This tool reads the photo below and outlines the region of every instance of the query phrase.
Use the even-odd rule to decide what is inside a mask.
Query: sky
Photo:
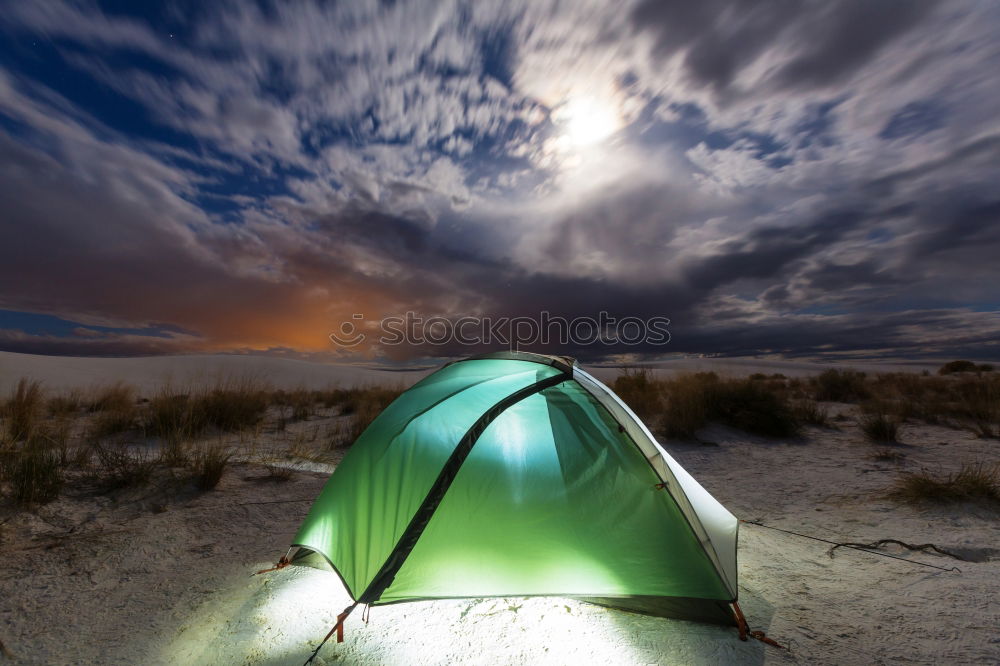
[[[685,354],[809,357],[1000,357],[1000,39],[1000,4],[991,1],[827,0],[573,2],[118,2],[0,0],[0,350],[50,354],[109,355],[233,352],[394,362],[483,351],[454,344],[388,345],[374,335],[378,320],[411,312],[420,317],[598,317],[669,318],[669,344],[626,344],[616,334],[593,344],[543,345],[538,348],[598,360]],[[344,322],[356,323],[368,338],[355,348],[337,347],[328,336]]]

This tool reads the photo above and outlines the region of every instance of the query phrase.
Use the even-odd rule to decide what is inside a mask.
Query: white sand
[[[210,384],[220,379],[264,379],[277,388],[325,388],[329,386],[346,386],[380,384],[412,384],[426,374],[428,370],[408,371],[381,370],[357,365],[317,363],[271,356],[249,355],[197,355],[120,358],[59,357],[0,352],[0,393],[7,393],[22,376],[41,381],[50,390],[84,389],[121,381],[136,386],[144,396],[167,384],[178,386]]]
[[[60,357],[0,352],[0,394],[8,392],[22,376],[42,381],[49,390],[83,389],[123,381],[138,387],[141,394],[147,394],[168,383],[178,386],[211,383],[217,379],[246,378],[263,379],[278,388],[324,388],[332,385],[345,386],[364,384],[413,384],[431,370],[386,370],[372,366],[318,363],[272,356],[225,354],[116,358]],[[841,364],[757,358],[685,358],[640,365],[662,376],[685,372],[713,371],[723,375],[745,376],[754,373],[781,373],[791,378],[815,374],[832,367],[851,368],[871,373],[936,371],[944,361],[861,361]],[[601,380],[611,380],[622,371],[617,367],[585,367]]]
[[[367,627],[358,612],[348,620],[345,644],[328,643],[315,663],[398,664],[706,664],[761,663],[856,664],[879,663],[962,664],[1000,662],[1000,516],[994,508],[967,505],[919,510],[887,500],[884,491],[901,470],[954,470],[967,461],[997,460],[998,443],[937,426],[903,426],[902,463],[871,462],[872,447],[859,434],[854,407],[833,405],[847,416],[837,429],[811,429],[798,441],[763,440],[713,425],[700,435],[715,446],[667,442],[668,450],[737,516],[836,540],[865,541],[891,537],[912,543],[930,542],[965,554],[973,563],[889,548],[885,551],[945,567],[958,566],[962,572],[944,572],[841,548],[832,559],[822,544],[747,525],[740,536],[741,602],[751,624],[792,648],[787,653],[754,641],[740,643],[733,629],[634,615],[561,599],[500,599],[413,603],[373,609]],[[197,493],[186,481],[162,476],[149,488],[103,494],[77,489],[33,513],[0,509],[0,637],[20,664],[301,664],[349,600],[334,574],[296,567],[257,577],[248,574],[281,556],[310,503],[258,504],[274,500],[314,498],[328,473],[299,472],[288,482],[263,481],[261,464],[243,463],[232,466],[215,492]],[[255,445],[285,447],[298,436],[322,438],[337,418],[323,417],[292,425],[286,433],[261,432]]]

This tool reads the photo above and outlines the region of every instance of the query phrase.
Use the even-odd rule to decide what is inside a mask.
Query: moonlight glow
[[[593,145],[606,139],[619,129],[621,125],[621,120],[612,106],[595,98],[583,98],[569,101],[559,112],[557,119],[562,125],[566,138],[571,145],[578,147]]]

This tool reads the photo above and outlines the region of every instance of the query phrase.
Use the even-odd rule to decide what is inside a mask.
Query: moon
[[[587,147],[598,143],[606,139],[621,128],[621,120],[613,106],[596,98],[579,98],[569,100],[560,111],[558,118],[562,125],[564,134],[569,143],[576,147]]]

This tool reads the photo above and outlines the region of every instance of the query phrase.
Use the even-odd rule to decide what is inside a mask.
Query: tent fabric
[[[555,596],[574,597],[644,612],[726,622],[725,604],[736,599],[736,519],[676,463],[613,392],[566,358],[508,352],[454,362],[423,379],[386,408],[356,442],[326,485],[292,542],[300,548],[295,562],[324,561],[341,576],[353,599],[374,605],[425,599],[500,596]]]

